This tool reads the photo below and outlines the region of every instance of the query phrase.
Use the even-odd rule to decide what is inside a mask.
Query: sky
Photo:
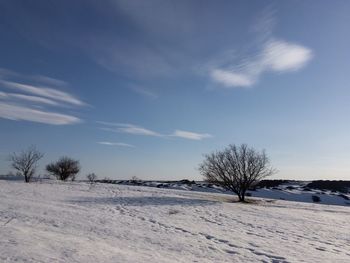
[[[39,162],[38,173],[43,175],[45,164],[67,155],[80,161],[82,167],[81,176],[93,171],[101,178],[126,179],[136,176],[141,179],[175,180],[184,178],[202,180],[197,168],[204,154],[223,149],[226,145],[246,143],[259,150],[265,149],[273,166],[279,171],[272,178],[304,180],[321,179],[350,179],[350,71],[350,15],[350,1],[230,1],[223,1],[107,0],[103,1],[85,0],[35,0],[0,0],[0,174],[11,170],[8,155],[34,145],[46,156]]]

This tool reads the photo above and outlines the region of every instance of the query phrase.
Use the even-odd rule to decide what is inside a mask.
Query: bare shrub
[[[226,189],[234,192],[238,197],[240,201],[245,201],[246,192],[249,188],[257,183],[262,179],[275,173],[276,172],[270,165],[269,159],[264,151],[258,151],[253,148],[248,147],[245,143],[239,146],[230,145],[222,151],[217,151],[206,155],[204,160],[199,167],[199,171],[207,182],[220,185]]]
[[[46,170],[53,175],[59,180],[65,181],[70,178],[71,178],[73,182],[75,179],[76,174],[78,174],[80,170],[80,166],[79,161],[68,157],[61,157],[57,162],[49,164],[46,166]]]
[[[140,183],[140,179],[136,176],[132,176],[131,180],[129,181],[133,184],[139,184]]]
[[[37,167],[37,162],[44,156],[43,153],[39,152],[36,148],[35,146],[31,146],[26,150],[24,150],[18,154],[14,153],[9,156],[9,159],[13,168],[16,169],[21,176],[24,176],[25,182],[30,182],[30,181],[35,173],[35,171]]]
[[[95,181],[97,180],[97,175],[94,173],[90,173],[86,175],[87,180],[92,184],[96,182]]]

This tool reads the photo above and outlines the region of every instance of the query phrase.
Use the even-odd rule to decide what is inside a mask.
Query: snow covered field
[[[86,183],[70,183],[48,182],[27,184],[14,181],[0,181],[0,262],[173,262],[350,262],[350,207],[290,202],[279,200],[263,200],[255,199],[256,203],[246,204],[230,202],[230,196],[221,194],[108,184],[97,184],[92,187]]]
[[[291,181],[291,182],[278,185],[278,187],[262,188],[258,188],[254,191],[248,191],[248,195],[254,197],[292,201],[313,203],[313,197],[316,196],[320,199],[317,203],[331,205],[335,205],[350,206],[350,194],[327,190],[311,189],[306,186],[309,182],[303,181]],[[131,185],[136,185],[138,184],[144,186],[161,188],[182,190],[203,192],[222,193],[233,195],[234,193],[226,190],[219,186],[217,186],[203,182],[186,183],[179,181],[168,182],[154,181],[139,181],[135,183],[128,181],[116,181],[112,183]]]

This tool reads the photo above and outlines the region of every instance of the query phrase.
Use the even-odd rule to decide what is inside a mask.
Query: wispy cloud
[[[147,88],[141,86],[135,85],[130,85],[130,89],[135,92],[143,96],[147,97],[151,99],[157,99],[159,97],[158,94],[157,94],[153,91]]]
[[[50,86],[54,86],[60,88],[68,87],[70,85],[66,82],[65,81],[50,77],[41,75],[35,75],[30,78],[39,83],[42,83]]]
[[[50,105],[54,105],[54,106],[58,105],[58,103],[50,99],[45,98],[41,97],[28,95],[13,93],[0,92],[0,99],[16,99],[28,101],[33,102],[41,103]]]
[[[98,144],[110,146],[115,146],[126,147],[135,148],[135,146],[130,144],[118,142],[112,142],[104,141],[100,141],[102,142],[97,142]]]
[[[85,103],[67,92],[65,92],[52,87],[67,87],[69,84],[63,81],[40,75],[32,76],[27,76],[8,70],[0,68],[0,88],[14,90],[22,93],[14,93],[2,91],[0,89],[0,118],[15,120],[22,120],[57,125],[75,124],[82,121],[78,118],[69,114],[59,113],[47,108],[48,107],[69,106],[78,106],[80,107],[86,105]],[[13,81],[12,78],[19,79],[21,81]],[[30,83],[32,81],[39,83],[38,85]],[[50,84],[52,86],[46,86]]]
[[[124,133],[135,135],[151,136],[158,137],[166,138],[169,137],[175,137],[187,139],[192,140],[201,140],[212,137],[213,136],[207,133],[199,133],[181,130],[175,130],[173,133],[169,134],[164,134],[151,130],[145,128],[137,125],[132,124],[118,123],[104,122],[100,121],[96,123],[98,123],[108,127],[103,127],[101,128],[102,130],[115,132]]]
[[[33,94],[44,97],[49,98],[66,103],[75,105],[80,106],[84,105],[85,103],[71,95],[65,92],[55,89],[46,87],[42,87],[26,84],[19,83],[10,81],[0,80],[0,84],[1,84],[9,88],[19,90],[28,93]]]
[[[175,132],[171,135],[170,136],[176,137],[193,140],[200,140],[213,137],[212,136],[212,135],[205,133],[198,133],[186,131],[180,130],[175,130]]]
[[[215,82],[220,84],[224,87],[238,87],[245,88],[250,87],[258,82],[262,74],[270,72],[283,73],[296,71],[304,67],[313,58],[314,54],[311,49],[300,44],[287,41],[281,40],[273,36],[273,29],[277,22],[275,16],[277,11],[269,4],[257,18],[253,26],[252,31],[256,37],[247,46],[248,53],[243,54],[236,48],[234,55],[224,52],[225,56],[223,60],[216,60],[209,64],[208,70],[210,78]]]
[[[0,102],[0,117],[11,120],[19,120],[36,122],[55,125],[62,125],[73,124],[81,122],[79,118],[72,116],[64,114],[47,111],[43,111],[35,109],[25,106],[9,104],[9,103]]]
[[[154,131],[138,126],[131,124],[124,124],[120,126],[122,127],[118,127],[117,130],[121,132],[126,133],[138,135],[153,136],[162,136],[162,135]]]
[[[105,128],[107,127],[101,128],[108,131],[112,131],[116,132],[125,133],[136,135],[152,136],[156,136],[158,137],[163,136],[163,135],[159,133],[145,128],[137,125],[124,123],[119,123],[101,122],[96,122],[103,125],[110,126],[110,127]]]
[[[305,66],[312,58],[313,54],[312,50],[301,45],[279,40],[270,40],[264,44],[262,51],[259,54],[252,57],[245,58],[243,63],[240,63],[236,65],[231,65],[230,68],[213,68],[210,72],[210,76],[214,81],[219,83],[226,87],[249,87],[255,84],[263,73],[268,72],[289,72],[298,70]],[[235,69],[229,69],[233,67]]]
[[[210,73],[211,78],[216,81],[228,87],[234,86],[243,87],[248,87],[252,85],[255,81],[255,80],[251,78],[253,77],[246,74],[242,73],[231,72],[231,71],[220,69],[213,69]]]

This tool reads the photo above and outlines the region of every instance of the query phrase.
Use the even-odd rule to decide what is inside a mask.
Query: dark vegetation
[[[255,188],[271,188],[280,186],[281,184],[285,184],[290,182],[290,180],[282,180],[278,179],[272,180],[268,180],[264,179],[266,180],[262,180],[255,185]]]
[[[219,190],[223,188],[229,191],[232,191],[239,196],[240,201],[244,201],[245,196],[252,196],[247,191],[255,191],[261,188],[265,188],[279,190],[291,190],[298,189],[307,192],[317,189],[319,194],[325,194],[325,191],[330,191],[342,198],[349,201],[350,199],[346,194],[350,193],[350,181],[338,180],[315,180],[303,186],[298,186],[298,181],[275,179],[271,180],[263,178],[273,173],[274,171],[269,164],[269,160],[264,151],[260,152],[245,145],[238,146],[231,145],[222,151],[214,152],[205,156],[205,161],[200,165],[200,170],[206,181],[203,182],[185,179],[177,181],[149,181],[141,180],[134,175],[131,180],[114,180],[107,178],[98,180],[96,174],[92,173],[86,175],[87,180],[92,184],[96,182],[104,183],[149,186],[161,188],[171,188],[177,185],[183,185],[190,190],[195,190],[199,188],[211,188],[215,191]],[[50,177],[40,175],[35,177],[37,164],[44,154],[37,150],[35,146],[31,146],[19,153],[14,153],[8,156],[12,167],[18,172],[5,175],[1,175],[0,179],[11,180],[16,180],[23,176],[26,183],[34,179],[44,179]],[[68,157],[62,157],[56,162],[51,163],[46,166],[46,170],[57,179],[65,181],[69,179],[74,180],[80,169],[79,161]],[[319,202],[316,197],[312,197],[314,202]],[[288,185],[293,183],[297,185]]]
[[[221,151],[218,151],[205,155],[204,161],[200,164],[199,171],[207,182],[222,186],[222,187],[235,193],[238,197],[239,201],[244,202],[248,189],[255,185],[264,178],[269,176],[275,173],[275,171],[270,165],[269,159],[264,151],[258,151],[245,144],[239,145],[241,146],[230,145]]]
[[[91,183],[89,184],[91,184],[95,183],[97,179],[97,175],[94,173],[90,173],[86,175],[87,180]]]
[[[75,179],[75,177],[78,172],[79,174],[80,169],[80,165],[78,160],[75,160],[71,158],[65,156],[60,158],[57,162],[48,164],[45,169],[51,174],[55,176],[59,180],[65,181],[70,178],[73,182]]]
[[[27,183],[31,180],[35,173],[36,168],[38,162],[44,155],[35,148],[35,146],[31,146],[26,150],[21,151],[23,152],[18,153],[14,153],[9,156],[9,159],[13,168],[18,171],[18,174],[22,175]]]
[[[350,185],[350,181],[346,181],[338,180],[340,181],[321,180],[316,180],[318,181],[313,181],[307,185],[308,188],[324,190],[329,190],[334,192],[338,191],[339,192],[345,193],[349,193]]]
[[[320,202],[321,200],[319,196],[313,195],[312,196],[312,201],[315,202]]]

